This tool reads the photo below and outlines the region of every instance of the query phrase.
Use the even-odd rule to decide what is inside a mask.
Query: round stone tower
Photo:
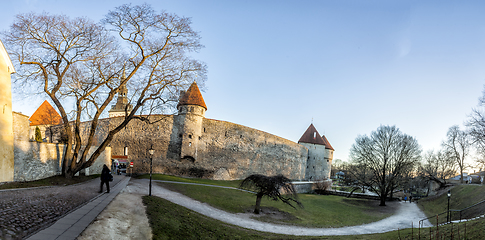
[[[175,118],[175,122],[174,126],[177,126],[178,130],[178,136],[181,141],[180,158],[189,160],[193,162],[197,160],[197,152],[199,141],[202,137],[202,124],[207,108],[195,80],[185,93],[182,92],[179,102],[177,106],[178,114]]]

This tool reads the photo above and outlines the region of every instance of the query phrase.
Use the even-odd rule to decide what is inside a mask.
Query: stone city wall
[[[65,150],[64,144],[29,142],[29,125],[28,116],[14,112],[13,117],[14,147],[14,181],[29,181],[41,179],[61,174],[62,165],[61,164],[63,154]],[[107,148],[90,168],[86,172],[87,175],[101,173],[103,164],[111,165],[110,156],[111,158],[111,149]],[[90,156],[95,149],[91,149],[89,154]]]
[[[209,119],[204,119],[202,133],[202,138],[199,142],[198,151],[199,165],[215,171],[216,177],[219,177],[231,179],[242,179],[252,174],[274,175],[281,174],[291,179],[300,180],[305,178],[305,170],[308,153],[308,149],[297,143],[288,140],[259,130],[228,122]]]
[[[133,120],[121,131],[116,135],[111,143],[112,155],[123,155],[125,146],[128,150],[128,162],[134,162],[133,173],[148,173],[150,169],[150,157],[147,150],[152,146],[155,150],[153,157],[153,172],[177,175],[209,178],[216,179],[241,179],[253,173],[269,175],[282,174],[294,180],[304,179],[308,150],[303,146],[283,138],[261,131],[233,123],[203,118],[201,135],[196,146],[196,159],[181,159],[181,146],[182,142],[181,135],[183,135],[178,128],[179,123],[175,122],[177,118],[171,115],[157,115],[151,117],[150,121],[155,123],[151,124],[137,120]],[[123,118],[110,118],[110,130],[121,122]]]

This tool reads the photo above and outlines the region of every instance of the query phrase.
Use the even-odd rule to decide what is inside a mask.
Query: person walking
[[[101,173],[101,182],[99,194],[103,192],[103,184],[106,183],[107,191],[108,194],[110,191],[109,183],[111,174],[110,170],[105,163],[103,166],[103,169]]]

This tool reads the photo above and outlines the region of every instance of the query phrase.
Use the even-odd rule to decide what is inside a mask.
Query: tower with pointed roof
[[[331,166],[333,158],[333,152],[334,150],[324,135],[321,136],[316,129],[312,123],[302,136],[298,142],[300,144],[308,148],[308,156],[306,170],[305,174],[305,178],[309,180],[315,180],[330,179]]]
[[[188,160],[193,162],[197,160],[197,154],[199,145],[199,141],[202,137],[202,125],[207,107],[195,80],[186,92],[181,92],[180,100],[177,106],[178,112],[174,120],[174,127],[177,126],[178,138],[181,146],[180,149],[180,158]]]
[[[128,90],[125,84],[123,84],[118,91],[117,101],[108,112],[110,118],[113,117],[117,117],[124,116],[128,113],[129,114],[130,113],[132,109],[132,105],[130,104],[129,103],[127,95],[128,91]],[[125,72],[124,68],[121,80],[123,81],[126,77]]]
[[[13,125],[12,106],[11,83],[11,74],[15,73],[15,70],[7,52],[0,39],[0,182],[13,181],[14,173],[14,146]]]

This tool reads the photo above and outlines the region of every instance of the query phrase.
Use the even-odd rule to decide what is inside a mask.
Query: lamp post
[[[448,198],[448,205],[447,209],[448,207],[447,214],[447,222],[450,222],[451,221],[450,210],[449,212],[450,206],[451,190],[448,190],[447,196]]]
[[[152,179],[152,169],[153,155],[155,151],[153,148],[153,144],[152,144],[150,149],[148,151],[150,155],[150,174],[149,191],[149,196],[151,196]]]

